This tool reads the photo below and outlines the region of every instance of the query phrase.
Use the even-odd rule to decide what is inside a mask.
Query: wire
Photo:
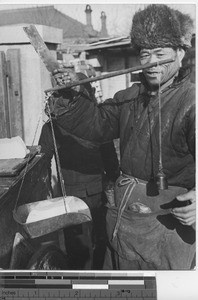
[[[22,177],[22,179],[19,189],[16,200],[14,208],[14,212],[15,211],[18,203],[22,188],[25,178],[25,176],[26,176],[29,163],[30,159],[31,159],[31,155],[29,155],[25,166],[24,173]],[[33,139],[32,144],[33,147],[34,143],[36,136],[39,126],[41,119],[41,113],[40,115],[37,122],[36,128]]]
[[[159,104],[159,171],[160,173],[163,169],[162,156],[162,125],[161,108],[161,85],[160,78],[159,76],[159,81],[158,96],[159,102],[158,100]],[[157,67],[159,67],[159,64],[157,64]]]
[[[52,136],[54,145],[56,159],[57,163],[57,167],[60,180],[61,189],[64,200],[64,202],[65,212],[67,213],[66,203],[65,198],[66,200],[66,194],[65,185],[61,169],[59,155],[58,156],[58,151],[56,141],[54,130],[53,122],[52,121],[50,109],[49,104],[47,99],[46,104],[50,123],[52,132]]]

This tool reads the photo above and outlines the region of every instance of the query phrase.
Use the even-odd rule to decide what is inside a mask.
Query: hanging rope
[[[50,112],[49,104],[47,100],[46,103],[49,119],[51,127],[53,140],[55,152],[56,159],[57,163],[58,173],[60,180],[62,194],[64,199],[64,203],[65,211],[67,214],[66,202],[65,204],[66,193],[64,181],[62,174],[58,152],[55,136],[53,124]],[[17,198],[15,204],[14,210],[16,210],[17,205],[21,194],[22,187],[24,183],[25,177],[26,176],[29,163],[31,157],[29,155],[27,160],[22,178],[22,179],[17,196]],[[34,144],[35,140],[38,130],[41,119],[42,112],[39,117],[34,135],[32,143],[32,147]],[[49,98],[49,96],[46,97]]]
[[[159,171],[160,173],[163,169],[162,156],[162,125],[161,108],[161,86],[160,77],[159,75],[159,80],[158,95],[159,111]],[[157,64],[157,67],[159,67],[159,64]]]
[[[28,167],[30,159],[31,159],[31,158],[30,154],[27,159],[27,161],[25,165],[24,173],[23,174],[22,179],[18,192],[14,208],[14,212],[15,211],[18,203],[22,188],[24,182]],[[41,113],[38,119],[35,132],[33,137],[32,146],[34,145],[35,140],[38,130],[41,119],[42,113]]]
[[[159,78],[159,84],[158,93],[159,111],[159,147],[159,162],[157,178],[158,189],[163,190],[168,189],[168,183],[165,175],[163,171],[162,153],[162,114],[161,109],[162,111],[161,96],[161,87],[160,76]],[[159,64],[156,65],[159,66]]]
[[[54,130],[53,121],[52,123],[51,113],[49,105],[48,100],[50,96],[47,96],[46,104],[49,118],[50,123],[51,127],[53,141],[55,153],[57,164],[58,173],[60,181],[61,189],[63,197],[64,202],[65,212],[67,213],[66,203],[65,201],[66,197],[66,193],[64,180],[62,174],[61,166],[60,165],[60,161],[59,157],[58,152],[56,141]]]

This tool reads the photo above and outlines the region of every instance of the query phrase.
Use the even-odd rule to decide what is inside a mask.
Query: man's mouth
[[[147,70],[146,73],[147,76],[152,77],[159,77],[160,73],[159,71],[153,70]]]

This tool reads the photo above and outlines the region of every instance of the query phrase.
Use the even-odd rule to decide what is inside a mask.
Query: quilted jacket
[[[149,92],[142,76],[141,83],[134,84],[129,88],[118,92],[112,99],[108,99],[98,107],[91,102],[86,95],[82,92],[73,100],[69,99],[68,95],[64,92],[58,99],[57,103],[56,118],[56,122],[60,128],[63,128],[75,135],[92,142],[101,144],[116,138],[120,138],[120,147],[121,169],[123,173],[145,180],[149,180],[152,174],[156,175],[158,171],[159,157],[159,96],[161,97],[162,143],[162,159],[164,170],[168,180],[169,185],[174,185],[184,187],[190,190],[195,184],[195,88],[194,84],[190,82],[189,71],[181,69],[179,74],[171,86],[167,87],[158,94],[154,96]],[[58,113],[60,108],[61,114]]]

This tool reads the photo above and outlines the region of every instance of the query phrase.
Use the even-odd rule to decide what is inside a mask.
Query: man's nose
[[[149,58],[149,63],[154,63],[154,62],[158,61],[157,56],[155,54],[151,54]]]

